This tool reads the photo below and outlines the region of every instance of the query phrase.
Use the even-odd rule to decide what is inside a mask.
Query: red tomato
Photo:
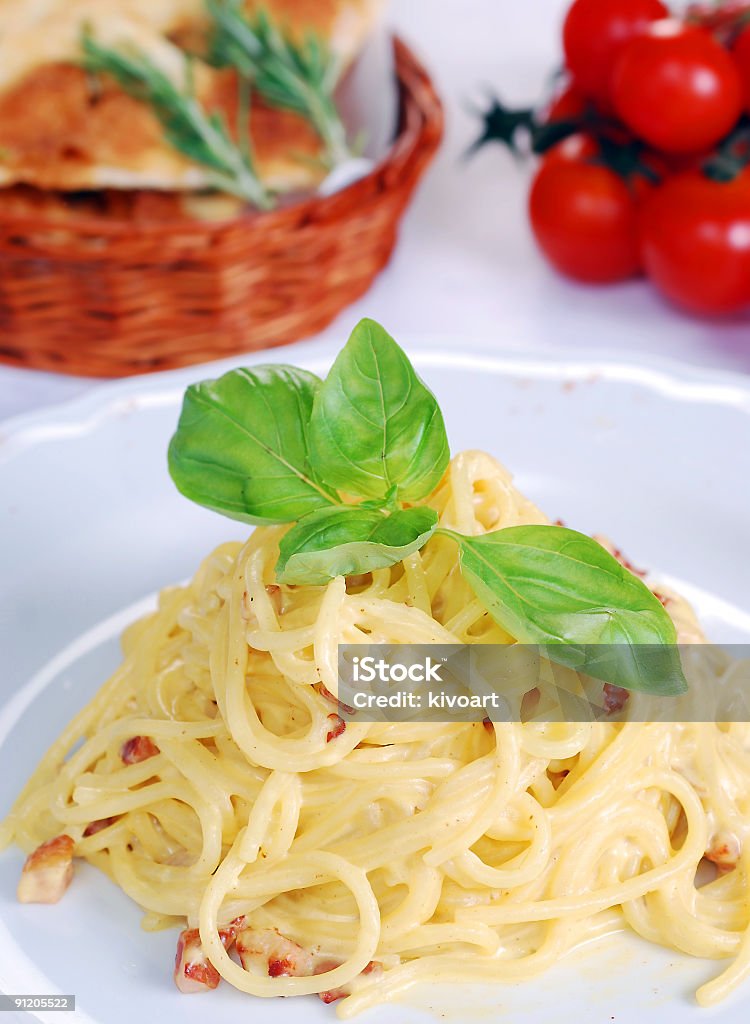
[[[701,3],[690,3],[687,10],[688,19],[693,23],[697,23],[713,32],[735,31],[740,18],[746,14],[749,6],[747,0],[706,0]]]
[[[549,260],[560,272],[579,281],[591,283],[610,283],[633,277],[640,269],[636,202],[626,183],[613,171],[604,166],[574,157],[568,158],[558,152],[543,161],[533,183],[529,203],[531,225],[538,244]],[[585,155],[587,142],[579,142]]]
[[[566,120],[580,117],[585,113],[589,105],[589,100],[580,91],[576,85],[571,84],[566,86],[554,96],[543,116],[544,123]]]
[[[743,87],[745,109],[750,113],[750,26],[739,35],[734,44],[732,50],[733,56],[740,75]]]
[[[624,45],[643,30],[650,22],[667,17],[669,12],[660,0],[575,0],[568,12],[563,29],[563,41],[567,66],[582,93],[607,109],[611,109],[610,85],[613,66],[617,56]]]
[[[545,163],[560,161],[572,162],[589,160],[598,156],[599,152],[599,147],[596,140],[590,136],[583,133],[576,133],[560,141],[546,152],[544,156]]]
[[[706,161],[710,159],[714,152],[712,148],[699,153],[683,154],[658,154],[664,169],[663,177],[667,177],[690,171],[700,171]]]
[[[644,149],[638,158],[642,169],[638,171],[634,168],[627,181],[628,188],[638,203],[655,187],[674,172],[662,155]],[[598,139],[583,132],[579,132],[569,136],[549,149],[544,156],[545,162],[560,161],[596,162],[601,152],[601,145]],[[613,140],[624,148],[634,141],[623,134],[622,138]]]
[[[690,153],[710,148],[736,125],[742,110],[742,91],[739,73],[730,55],[710,34],[699,28],[685,26],[674,20],[653,23],[643,35],[630,41],[623,50],[615,66],[613,78],[613,99],[619,116],[635,134],[656,148],[669,153]]]
[[[671,179],[653,193],[642,206],[640,220],[643,260],[647,274],[658,288],[671,300],[689,310],[701,313],[723,313],[736,311],[750,304],[750,172],[746,172],[730,183],[715,182],[698,172],[689,172]]]

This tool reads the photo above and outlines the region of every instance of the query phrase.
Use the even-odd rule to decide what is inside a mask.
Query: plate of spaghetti
[[[750,721],[633,721],[627,710],[696,685],[709,690],[750,676],[750,661],[730,657],[728,645],[749,644],[750,386],[741,379],[605,360],[480,354],[424,341],[401,348],[379,324],[365,320],[337,353],[320,346],[215,366],[111,385],[65,407],[7,423],[0,437],[0,512],[5,563],[0,613],[5,670],[0,685],[0,840],[0,989],[42,1021],[63,994],[76,995],[75,1021],[232,1020],[244,1013],[270,1020],[470,1021],[491,1014],[540,1023],[561,1011],[587,1021],[744,1021],[750,996]],[[540,688],[520,679],[518,716],[470,720],[357,719],[339,697],[342,647],[354,645],[543,645],[545,659],[572,673],[578,651],[611,644],[629,655],[601,672],[604,715],[581,721],[542,721],[533,714]],[[702,648],[707,638],[717,646],[696,671],[675,652]],[[663,651],[664,672],[645,672],[638,651]]]

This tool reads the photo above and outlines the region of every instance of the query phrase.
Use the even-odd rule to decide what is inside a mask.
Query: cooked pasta
[[[621,927],[693,956],[728,960],[730,966],[697,992],[700,1003],[715,1004],[750,973],[750,726],[706,723],[345,723],[336,712],[337,648],[341,643],[505,643],[513,640],[494,622],[461,577],[453,544],[440,535],[399,565],[320,586],[278,586],[273,572],[284,527],[262,527],[244,545],[226,543],[207,558],[190,584],[163,591],[156,611],[125,632],[123,664],[48,752],[4,825],[4,837],[30,851],[53,837],[70,836],[74,854],[104,870],[145,912],[146,929],[180,925],[208,968],[240,990],[258,996],[321,994],[345,1017],[401,995],[418,982],[517,982],[537,976],[580,942]],[[468,534],[547,520],[488,455],[471,452],[457,456],[430,502],[443,524]],[[701,637],[687,604],[672,594],[664,598],[684,641]],[[697,888],[696,869],[707,858],[718,866],[715,879]],[[733,670],[718,655],[713,662],[716,679]]]

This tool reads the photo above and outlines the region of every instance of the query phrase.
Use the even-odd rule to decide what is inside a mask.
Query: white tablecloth
[[[404,221],[401,240],[394,259],[366,297],[345,312],[322,336],[338,346],[363,314],[381,320],[399,340],[422,335],[448,335],[459,347],[584,349],[636,360],[644,352],[702,366],[750,372],[750,319],[727,321],[694,320],[666,306],[648,285],[638,281],[615,287],[596,288],[575,286],[554,275],[536,252],[528,227],[525,208],[529,171],[495,146],[467,162],[462,155],[477,132],[477,122],[468,112],[469,100],[481,98],[483,88],[494,87],[509,102],[524,104],[536,98],[561,58],[559,31],[566,0],[537,0],[520,6],[508,0],[395,0],[392,21],[426,61],[436,79],[447,108],[447,134],[443,149]],[[88,380],[0,367],[0,418],[61,401],[101,385]]]

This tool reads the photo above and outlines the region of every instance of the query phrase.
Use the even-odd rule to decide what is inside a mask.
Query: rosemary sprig
[[[85,68],[91,73],[107,74],[114,78],[125,92],[149,105],[163,127],[166,139],[173,147],[193,161],[209,169],[212,181],[218,189],[236,196],[261,209],[269,209],[274,205],[272,197],[259,178],[248,147],[235,144],[228,131],[224,119],[218,112],[208,113],[194,96],[189,65],[185,91],[179,91],[171,80],[137,48],[113,49],[98,43],[87,30],[82,41]]]
[[[334,101],[334,90],[340,74],[340,63],[320,38],[310,32],[301,44],[294,43],[278,29],[262,9],[252,18],[245,13],[243,0],[207,0],[207,8],[214,24],[206,60],[217,67],[234,67],[272,106],[297,112],[310,122],[323,142],[326,150],[325,162],[330,168],[339,164],[353,155],[346,137],[346,131]]]

